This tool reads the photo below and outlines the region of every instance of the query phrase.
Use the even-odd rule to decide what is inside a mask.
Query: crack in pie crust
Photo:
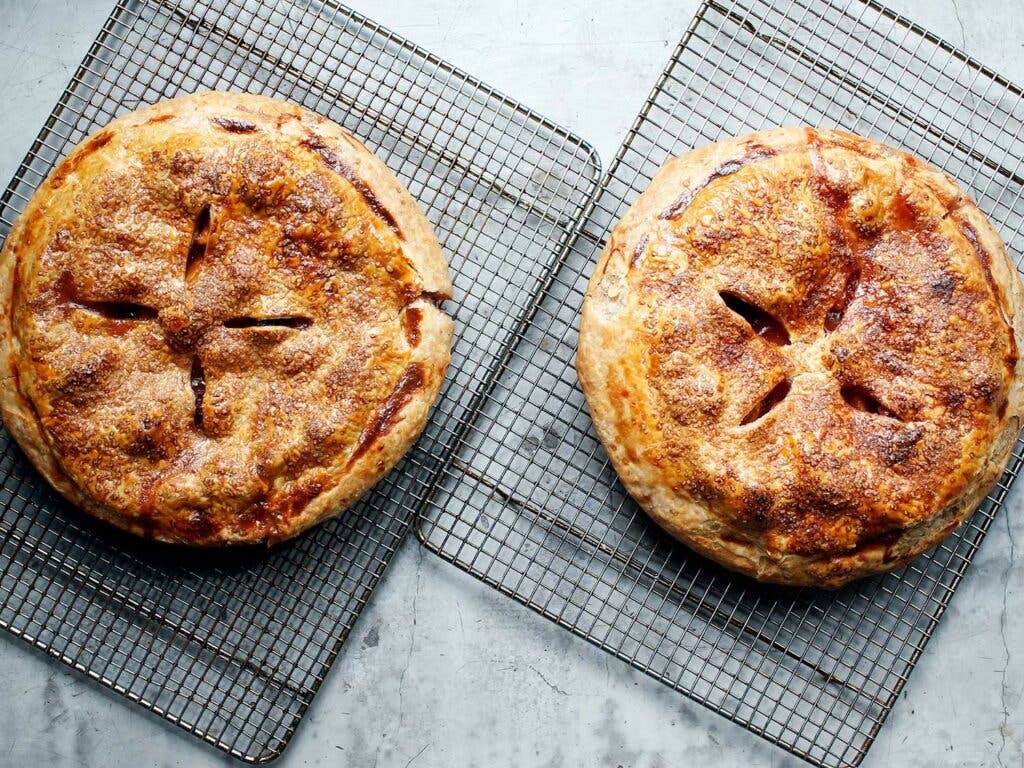
[[[422,430],[449,363],[453,324],[436,302],[452,295],[447,263],[425,215],[385,165],[338,125],[296,105],[260,96],[210,92],[165,101],[117,119],[82,143],[47,177],[11,231],[0,258],[4,318],[0,332],[3,418],[10,432],[51,485],[84,510],[134,533],[164,541],[202,545],[279,541],[345,509],[395,465]]]
[[[785,584],[836,587],[855,578],[901,566],[951,533],[982,500],[1006,465],[1022,420],[1020,279],[991,223],[950,178],[906,153],[846,133],[800,128],[769,130],[703,147],[667,163],[615,228],[595,268],[583,306],[577,365],[596,429],[625,487],[657,523],[698,552],[757,579]]]

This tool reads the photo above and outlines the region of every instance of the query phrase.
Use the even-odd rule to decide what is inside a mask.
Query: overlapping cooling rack
[[[1021,90],[922,28],[871,1],[852,0],[707,0],[680,43],[615,158],[582,234],[544,285],[535,309],[515,331],[515,338],[473,405],[439,480],[424,506],[418,535],[428,548],[569,630],[772,742],[819,766],[859,765],[881,727],[1021,467],[1019,443],[1006,473],[980,509],[953,537],[903,570],[831,593],[766,588],[720,569],[663,536],[624,492],[595,436],[574,369],[578,319],[587,280],[608,232],[668,157],[720,138],[772,126],[803,124],[841,128],[905,148],[958,178],[996,224],[1017,262],[1023,253],[1024,109]]]
[[[271,94],[298,102],[342,124],[385,159],[427,211],[451,263],[456,295],[445,307],[455,316],[457,337],[446,384],[423,437],[396,470],[348,514],[275,549],[209,556],[144,545],[89,521],[50,492],[5,433],[0,434],[0,626],[240,759],[251,762],[270,761],[284,749],[412,520],[452,443],[537,297],[574,235],[600,179],[599,161],[588,145],[552,123],[364,17],[328,0],[119,0],[0,201],[3,235],[53,165],[90,131],[142,104],[192,91],[217,88]]]

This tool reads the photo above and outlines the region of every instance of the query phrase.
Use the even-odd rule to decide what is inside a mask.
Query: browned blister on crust
[[[599,435],[627,489],[660,525],[699,552],[760,580],[835,588],[851,579],[901,566],[948,535],[982,500],[1006,465],[1021,422],[1021,282],[993,226],[951,179],[906,153],[842,132],[789,127],[709,145],[668,162],[616,227],[595,269],[584,304],[577,367]]]
[[[3,250],[0,278],[4,310],[0,356],[4,370],[3,417],[10,431],[49,482],[74,503],[124,529],[160,540],[204,545],[282,540],[346,508],[393,466],[419,434],[442,383],[451,352],[452,322],[435,301],[452,295],[446,260],[423,213],[386,166],[339,126],[293,104],[258,96],[211,92],[166,101],[124,116],[82,143],[46,180],[13,228]]]

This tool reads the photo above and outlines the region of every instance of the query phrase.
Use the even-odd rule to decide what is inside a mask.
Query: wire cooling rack
[[[0,444],[0,625],[205,740],[250,763],[273,760],[285,747],[415,514],[458,430],[535,301],[554,263],[566,250],[597,187],[601,167],[589,146],[536,114],[367,19],[331,2],[121,1],[115,7],[0,201],[3,235],[54,163],[88,133],[129,109],[180,93],[215,88],[272,94],[298,102],[344,125],[380,154],[425,208],[451,261],[456,295],[446,308],[455,315],[457,336],[447,382],[423,437],[400,466],[353,510],[295,540],[266,552],[196,553],[146,545],[87,520],[48,490],[4,432]]]
[[[596,438],[574,370],[578,320],[587,280],[608,232],[667,159],[711,140],[772,126],[802,124],[839,127],[905,148],[957,177],[996,224],[1017,260],[1023,252],[1024,110],[1021,91],[933,35],[875,3],[856,0],[712,0],[705,2],[648,99],[607,175],[585,230],[545,288],[533,320],[519,332],[424,507],[418,534],[428,548],[589,641],[765,738],[819,766],[855,766],[864,758],[1021,466],[1020,444],[997,487],[969,522],[939,547],[900,572],[858,583],[835,593],[765,587],[721,569],[665,537],[625,494]]]

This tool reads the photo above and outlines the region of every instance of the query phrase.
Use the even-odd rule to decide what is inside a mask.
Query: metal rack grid
[[[591,147],[531,111],[362,16],[331,2],[261,2],[257,0],[119,0],[0,201],[3,235],[54,163],[91,131],[136,106],[197,89],[222,88],[290,98],[340,123],[378,152],[425,208],[451,261],[456,293],[446,309],[455,316],[457,337],[447,382],[423,437],[393,473],[347,514],[273,550],[208,554],[147,545],[92,522],[54,496],[3,432],[0,439],[0,626],[242,760],[263,763],[281,754],[404,534],[474,402],[535,301],[554,263],[569,246],[601,177],[599,163]]]
[[[836,593],[766,587],[727,572],[668,540],[624,492],[596,438],[574,370],[578,318],[586,284],[606,235],[667,158],[719,138],[777,125],[807,124],[845,129],[903,147],[957,177],[996,224],[1017,260],[1023,252],[1024,106],[1020,90],[920,27],[873,2],[857,0],[707,0],[645,103],[602,186],[593,214],[542,295],[538,310],[507,356],[423,509],[418,533],[428,548],[571,631],[770,741],[819,766],[855,766],[864,758],[1021,466],[1020,443],[1003,478],[975,515],[953,537],[900,572],[854,584]]]

